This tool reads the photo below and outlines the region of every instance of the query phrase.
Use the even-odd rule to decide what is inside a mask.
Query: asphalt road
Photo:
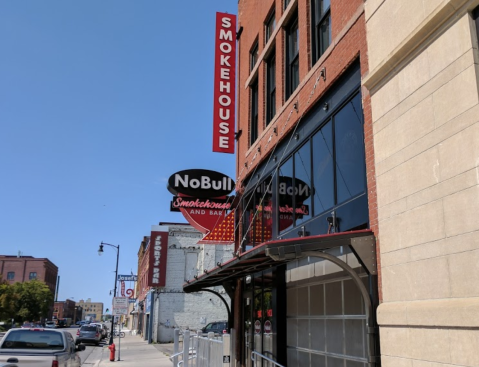
[[[108,344],[108,340],[104,339],[100,344],[99,346],[96,346],[92,344],[84,344],[86,348],[84,351],[82,351],[78,352],[79,355],[81,359],[83,366],[83,363],[90,355],[94,350],[99,348],[103,348],[103,346]],[[74,339],[76,339],[78,329],[80,329],[77,327],[72,327],[64,329],[69,332],[70,332]]]

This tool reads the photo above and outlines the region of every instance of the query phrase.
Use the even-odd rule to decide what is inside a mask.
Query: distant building
[[[94,321],[101,321],[103,312],[103,303],[99,302],[92,302],[90,298],[89,297],[86,301],[82,300],[79,301],[78,304],[83,310],[83,315],[82,319],[84,319]]]
[[[168,342],[173,340],[175,327],[195,329],[201,328],[211,321],[228,319],[228,310],[224,302],[230,307],[230,299],[221,285],[212,289],[217,295],[206,292],[191,294],[184,293],[182,287],[186,279],[202,274],[204,269],[213,267],[217,262],[224,262],[232,258],[233,244],[217,245],[198,244],[204,235],[188,224],[180,223],[161,223],[152,227],[151,235],[143,237],[138,254],[138,269],[137,298],[138,304],[130,314],[134,316],[132,324],[133,329],[142,331],[144,338],[152,342]],[[158,262],[159,275],[155,283],[155,269]],[[157,251],[157,243],[161,243],[162,248]],[[159,236],[164,233],[164,237],[159,242]],[[156,251],[161,254],[155,258]]]
[[[57,283],[58,267],[46,258],[35,258],[31,256],[22,256],[0,255],[0,273],[3,279],[7,281],[11,284],[18,282],[25,282],[36,279],[45,283],[54,295]]]
[[[70,318],[74,320],[76,312],[75,311],[75,302],[72,300],[68,299],[65,301],[60,301],[54,302],[53,317],[54,318],[59,319],[66,318]]]

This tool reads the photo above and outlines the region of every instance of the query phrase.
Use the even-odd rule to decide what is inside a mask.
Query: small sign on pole
[[[114,316],[127,315],[128,313],[128,298],[126,297],[114,297],[113,300],[112,311],[112,315]]]

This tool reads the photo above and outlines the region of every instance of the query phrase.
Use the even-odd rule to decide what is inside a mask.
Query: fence
[[[224,334],[217,336],[213,333],[208,333],[207,337],[202,336],[201,333],[191,333],[188,329],[182,333],[183,338],[182,349],[180,351],[180,330],[175,328],[174,337],[174,354],[169,358],[173,363],[173,367],[233,367],[235,358],[234,351],[234,342],[235,334],[234,329],[231,329],[231,334]]]

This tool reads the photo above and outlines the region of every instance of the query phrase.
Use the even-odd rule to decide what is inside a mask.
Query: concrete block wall
[[[228,318],[226,307],[219,297],[209,292],[204,292],[185,294],[182,289],[183,285],[187,279],[193,279],[194,275],[202,273],[204,269],[213,269],[218,261],[223,262],[232,257],[233,245],[200,245],[196,243],[204,236],[189,225],[169,225],[168,253],[167,258],[166,286],[157,290],[154,296],[153,318],[153,341],[163,343],[173,341],[175,327],[194,330],[204,327],[207,323],[217,320],[224,320]],[[230,300],[222,287],[215,287],[213,290],[221,294],[230,306]]]
[[[376,175],[382,285],[382,304],[377,308],[383,366],[455,365],[472,366],[479,365],[479,239],[479,126],[479,59],[476,29],[470,11],[479,4],[478,0],[400,0],[368,0],[366,4],[366,14],[370,70],[363,82],[371,94]]]

